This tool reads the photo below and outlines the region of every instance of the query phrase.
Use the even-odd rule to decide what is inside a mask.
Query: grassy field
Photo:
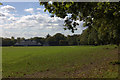
[[[118,76],[118,65],[112,63],[118,60],[117,49],[115,46],[52,46],[44,47],[40,46],[42,47],[3,47],[2,50],[3,50],[2,54],[2,58],[3,64],[2,62],[3,68],[3,77],[5,78],[9,77],[16,78],[14,77],[31,78],[36,78],[34,77],[40,78],[47,77],[52,78],[50,77],[58,78],[62,78],[64,77],[69,78],[67,77],[74,78],[103,78],[101,77],[108,78],[114,78]]]

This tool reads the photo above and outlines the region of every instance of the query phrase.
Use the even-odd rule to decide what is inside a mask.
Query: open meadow
[[[118,61],[118,59],[117,48],[114,46],[110,46],[111,45],[107,46],[45,46],[37,47],[39,46],[33,47],[2,47],[2,58],[3,78],[9,78],[7,77],[14,78],[18,77],[21,78],[41,78],[45,77],[52,78],[92,78],[116,78],[118,75],[118,65],[114,63]]]

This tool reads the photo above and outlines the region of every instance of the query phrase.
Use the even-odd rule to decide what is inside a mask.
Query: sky
[[[40,2],[3,2],[2,1],[3,5],[0,5],[0,36],[3,37],[9,37],[9,38],[13,36],[16,38],[19,37],[31,38],[32,37],[44,37],[48,34],[53,35],[57,33],[61,33],[65,35],[81,34],[83,29],[86,29],[83,26],[83,22],[80,22],[79,20],[80,25],[76,27],[79,29],[73,33],[72,32],[68,30],[64,30],[63,27],[64,29],[63,23],[64,25],[64,19],[58,18],[60,17],[55,17],[51,18],[49,13],[48,12],[44,12],[44,6],[40,6],[39,3]]]

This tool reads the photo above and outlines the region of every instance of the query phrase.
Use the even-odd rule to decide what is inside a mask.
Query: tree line
[[[115,44],[115,43],[114,39],[109,39],[105,37],[102,38],[104,39],[99,39],[99,36],[97,31],[93,28],[91,30],[88,28],[84,30],[83,30],[82,34],[78,34],[70,35],[65,36],[65,35],[60,33],[56,33],[56,34],[52,36],[48,34],[45,38],[43,37],[35,37],[27,39],[26,39],[23,37],[24,38],[17,37],[17,39],[13,38],[15,37],[7,38],[1,38],[2,40],[2,46],[13,46],[16,45],[14,44],[18,42],[18,43],[23,40],[32,40],[36,41],[37,43],[41,43],[42,45],[46,43],[50,45],[48,46],[68,46],[83,45],[104,45],[111,44]]]

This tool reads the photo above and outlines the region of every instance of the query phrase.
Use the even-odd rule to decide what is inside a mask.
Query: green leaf
[[[114,12],[113,15],[115,16],[117,13],[118,12]]]
[[[46,9],[43,11],[46,12],[48,10]]]
[[[0,5],[3,5],[1,2]]]
[[[66,4],[65,7],[68,8],[71,6],[68,4]]]

